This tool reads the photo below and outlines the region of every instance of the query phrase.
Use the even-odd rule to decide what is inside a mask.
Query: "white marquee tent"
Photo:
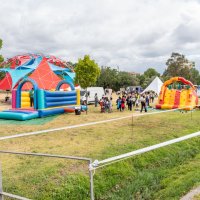
[[[156,77],[150,84],[142,93],[148,92],[149,91],[153,91],[159,95],[161,88],[163,84],[163,82],[158,78],[160,77]]]

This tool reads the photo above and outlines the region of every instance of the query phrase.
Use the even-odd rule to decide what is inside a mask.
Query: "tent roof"
[[[71,71],[69,70],[71,69],[67,68],[60,67],[48,62],[49,65],[53,72],[54,71]]]
[[[22,69],[36,69],[39,64],[41,63],[42,59],[42,57],[40,56],[36,58],[33,58],[22,65],[19,66],[15,69],[19,69],[17,70]]]
[[[160,77],[156,77],[149,85],[142,93],[149,91],[153,91],[158,94],[160,93],[161,88],[163,84],[163,82],[158,78]]]
[[[0,82],[0,89],[6,88],[10,90],[17,84],[17,82],[29,73],[33,71],[33,69],[26,69],[20,70],[12,69],[8,69],[4,71],[7,72],[5,77]]]
[[[41,63],[39,65],[35,70],[29,77],[37,82],[39,88],[46,89],[55,89],[57,85],[61,80],[51,69],[47,62],[46,63],[46,59],[42,59]]]
[[[9,72],[11,76],[12,80],[12,89],[16,84],[17,82],[24,77],[29,73],[33,71],[33,69],[25,69],[23,70],[10,70],[10,72]]]
[[[5,77],[0,81],[0,89],[3,90],[11,90],[12,88],[12,79],[9,73],[6,73]]]
[[[75,77],[75,73],[73,72],[65,72],[73,81]]]

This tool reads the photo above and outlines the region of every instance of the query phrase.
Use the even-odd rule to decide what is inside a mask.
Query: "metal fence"
[[[90,167],[92,163],[92,159],[91,158],[81,157],[72,156],[60,155],[51,154],[35,153],[16,152],[12,151],[2,151],[1,149],[0,153],[2,154],[6,154],[21,155],[28,156],[45,157],[52,158],[76,160],[83,161],[88,163],[88,174],[90,179],[90,199],[93,200],[94,200],[93,180],[93,173],[89,168]],[[28,200],[28,198],[27,198],[13,194],[7,193],[3,191],[2,171],[1,166],[0,165],[0,200],[3,200],[5,196],[6,197],[9,197],[14,199],[23,200]]]
[[[90,200],[94,200],[94,190],[93,175],[93,171],[97,169],[111,164],[131,157],[136,155],[145,153],[149,151],[155,150],[159,148],[174,144],[188,139],[200,136],[200,132],[196,132],[182,137],[171,140],[151,146],[140,149],[124,154],[109,158],[100,161],[96,160],[93,162],[91,158],[81,157],[72,156],[58,155],[53,154],[33,153],[18,152],[10,151],[4,151],[0,150],[0,154],[11,154],[29,156],[34,156],[45,157],[54,158],[76,160],[83,161],[88,163],[88,174],[90,181]],[[171,111],[165,111],[153,113],[142,114],[126,116],[125,117],[117,118],[95,122],[88,123],[80,125],[76,125],[58,128],[56,129],[51,129],[40,131],[33,132],[10,136],[0,137],[0,140],[12,139],[14,138],[27,136],[56,131],[68,129],[77,128],[84,126],[88,126],[115,121],[132,117],[132,121],[134,116],[135,117],[150,115],[159,114],[167,112],[170,112],[175,111],[173,110],[169,110]],[[29,198],[22,197],[17,195],[4,192],[3,189],[2,173],[1,166],[0,167],[0,200],[3,200],[3,197],[8,197],[21,200],[26,200]],[[175,110],[179,110],[180,109],[175,109]]]

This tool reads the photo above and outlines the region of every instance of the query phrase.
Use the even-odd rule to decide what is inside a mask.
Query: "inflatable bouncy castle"
[[[31,119],[44,117],[52,115],[74,112],[77,114],[81,111],[86,110],[86,107],[80,105],[80,89],[75,88],[73,81],[75,73],[71,67],[65,62],[53,56],[46,56],[42,54],[25,54],[27,55],[16,56],[3,63],[3,68],[0,68],[0,72],[4,72],[5,76],[0,82],[0,90],[12,90],[12,108],[4,111],[0,112],[0,119],[26,120]]]
[[[174,77],[170,79],[163,83],[158,99],[158,103],[156,106],[157,109],[174,109],[179,108],[185,110],[191,110],[197,106],[198,104],[198,97],[197,95],[195,86],[189,81],[185,79],[182,77]]]

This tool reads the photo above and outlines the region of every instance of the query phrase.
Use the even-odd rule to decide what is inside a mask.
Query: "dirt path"
[[[196,188],[190,191],[190,192],[180,199],[181,200],[192,200],[194,197],[195,196],[200,194],[200,186]]]

